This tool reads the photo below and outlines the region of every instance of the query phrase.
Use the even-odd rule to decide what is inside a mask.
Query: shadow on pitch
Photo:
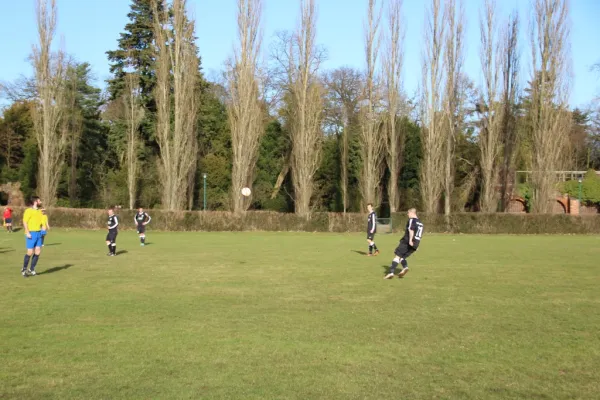
[[[51,268],[42,272],[41,271],[38,275],[48,274],[63,271],[75,265],[71,264],[64,264],[66,265]]]
[[[366,256],[367,254],[367,253],[363,251],[353,250],[351,251],[360,255]]]
[[[121,250],[117,252],[116,254],[117,256],[119,255],[126,254],[129,252],[126,250]]]
[[[9,249],[11,248],[4,249],[0,248],[0,254],[4,253],[13,252],[16,250],[14,249]]]
[[[49,243],[44,245],[47,247],[48,246],[57,246],[63,244],[61,243]]]
[[[21,228],[13,228],[13,232],[18,232],[22,230]]]

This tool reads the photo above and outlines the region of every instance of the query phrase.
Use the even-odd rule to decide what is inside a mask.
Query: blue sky
[[[126,0],[58,0],[58,25],[56,42],[79,61],[91,63],[97,84],[103,88],[109,75],[105,51],[117,48],[117,40],[126,23],[130,2]],[[322,68],[331,69],[341,66],[364,67],[363,22],[366,12],[367,0],[318,0],[318,23],[317,40],[328,50],[328,59]],[[593,64],[600,61],[600,0],[571,0],[573,87],[570,101],[573,106],[585,106],[599,93],[600,77],[589,69]],[[36,40],[34,0],[0,0],[0,55],[0,82],[12,81],[22,75],[31,75],[31,69],[27,59]],[[210,77],[222,69],[224,61],[231,53],[235,35],[235,0],[188,0],[190,10],[196,19],[198,43],[205,73]],[[414,93],[420,81],[421,49],[425,2],[417,0],[404,0],[403,12],[406,30],[404,79],[406,91],[410,94]],[[298,21],[298,0],[264,0],[264,50],[265,56],[277,31],[294,29]],[[480,83],[478,14],[484,0],[465,0],[467,35],[465,70],[476,83]],[[502,20],[513,9],[519,9],[523,24],[521,30],[522,73],[524,81],[530,76],[528,30],[530,0],[498,0]]]

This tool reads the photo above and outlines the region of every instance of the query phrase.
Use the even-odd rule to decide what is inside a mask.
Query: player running
[[[4,210],[3,215],[4,225],[8,233],[12,233],[13,232],[12,223],[12,209],[8,206],[6,206]]]
[[[45,207],[41,209],[42,215],[41,238],[42,247],[44,247],[44,243],[47,232],[48,231],[50,230],[50,226],[48,220],[48,218]]]
[[[368,203],[367,208],[369,213],[368,217],[367,234],[367,241],[369,246],[368,249],[369,251],[368,256],[372,256],[374,251],[375,251],[374,255],[378,255],[379,251],[374,241],[376,231],[377,223],[377,217],[375,212],[371,203]]]
[[[36,275],[35,268],[37,264],[39,256],[41,253],[41,232],[42,222],[41,201],[39,197],[35,196],[30,200],[31,207],[26,209],[23,216],[23,226],[26,238],[26,254],[24,258],[23,268],[21,273],[23,277],[34,276]],[[28,271],[28,266],[31,258],[31,265]]]
[[[118,233],[118,227],[119,223],[118,218],[114,213],[114,209],[112,207],[107,210],[108,216],[107,226],[108,228],[108,233],[106,237],[106,243],[110,252],[106,256],[116,256],[116,240]]]
[[[145,213],[141,206],[138,211],[134,217],[134,221],[137,226],[137,233],[139,234],[141,246],[145,246],[145,227],[151,220],[150,214]]]
[[[406,259],[418,249],[423,233],[423,225],[418,218],[415,208],[410,208],[407,213],[409,219],[406,225],[404,236],[400,241],[398,246],[395,250],[395,258],[394,258],[388,274],[383,279],[393,279],[396,267],[400,264],[402,265],[402,269],[398,276],[400,279],[409,271]]]

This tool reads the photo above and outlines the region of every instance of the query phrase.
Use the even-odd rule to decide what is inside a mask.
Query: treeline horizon
[[[409,99],[402,84],[405,32],[402,0],[365,0],[364,42],[365,68],[322,69],[325,51],[318,43],[316,0],[298,0],[301,24],[294,30],[278,34],[271,46],[268,64],[259,63],[262,47],[262,0],[237,0],[237,45],[218,82],[210,82],[202,72],[201,54],[195,43],[194,23],[186,9],[186,0],[131,0],[129,19],[114,50],[107,51],[111,75],[105,92],[93,84],[91,66],[52,48],[58,11],[55,0],[36,0],[39,42],[32,53],[33,76],[2,84],[2,94],[12,102],[0,116],[0,183],[19,182],[26,198],[36,193],[50,206],[99,208],[111,205],[182,210],[206,209],[242,212],[249,209],[293,212],[306,217],[313,211],[362,212],[368,202],[376,205],[381,215],[415,206],[424,212],[448,214],[465,211],[505,212],[513,194],[525,197],[532,212],[551,212],[551,198],[558,187],[554,171],[600,169],[600,103],[596,100],[589,110],[571,109],[568,103],[570,88],[570,30],[568,0],[532,0],[530,42],[520,42],[523,19],[515,12],[502,16],[495,0],[482,0],[479,27],[482,85],[477,85],[462,69],[466,52],[464,4],[458,0],[427,0],[425,32],[410,32],[424,41],[420,91]],[[522,52],[530,51],[532,76],[523,75]],[[516,170],[533,170],[528,182],[514,182]],[[243,186],[253,189],[250,197],[241,196]],[[582,200],[596,203],[592,195]]]

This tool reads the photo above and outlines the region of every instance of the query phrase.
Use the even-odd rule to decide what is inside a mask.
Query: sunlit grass
[[[405,279],[383,280],[384,267],[390,263],[398,236],[380,235],[376,238],[382,254],[371,259],[360,254],[367,249],[364,235],[289,233],[148,233],[148,246],[141,248],[134,232],[121,232],[118,239],[119,257],[107,257],[102,231],[52,231],[37,268],[40,276],[24,279],[20,275],[24,243],[22,233],[0,234],[0,398],[5,399],[511,399],[596,399],[600,390],[600,237],[587,236],[426,236],[419,251],[409,259],[411,270]]]

